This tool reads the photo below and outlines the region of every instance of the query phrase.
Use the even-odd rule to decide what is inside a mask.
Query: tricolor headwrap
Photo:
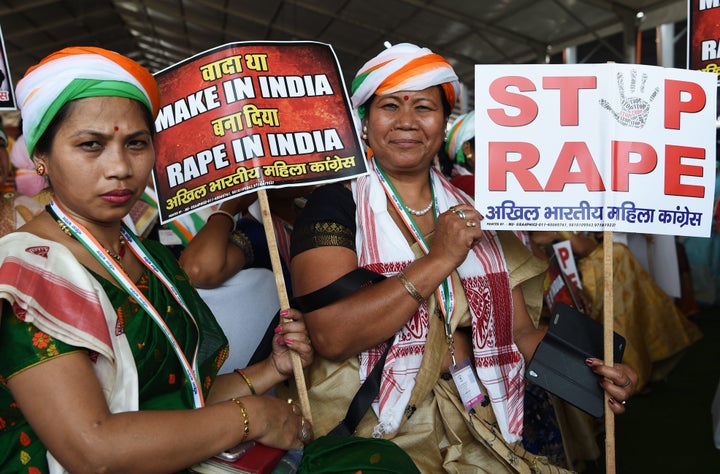
[[[374,95],[384,95],[400,91],[418,91],[433,86],[440,85],[452,110],[457,100],[460,88],[459,80],[451,64],[444,58],[426,48],[422,48],[408,43],[401,43],[388,48],[366,63],[358,72],[351,86],[353,107],[357,110],[359,117],[363,118],[366,111],[361,107]]]
[[[446,142],[446,151],[450,157],[454,162],[462,164],[466,163],[466,158],[461,146],[467,141],[475,137],[474,110],[458,117],[451,127]]]
[[[159,92],[155,79],[149,71],[131,59],[117,53],[96,47],[69,47],[49,55],[36,65],[28,69],[25,75],[18,83],[16,92],[23,119],[23,130],[29,154],[31,157],[37,143],[58,111],[67,103],[78,98],[109,96],[114,97],[123,97],[138,100],[148,108],[154,117],[158,114],[160,101]]]

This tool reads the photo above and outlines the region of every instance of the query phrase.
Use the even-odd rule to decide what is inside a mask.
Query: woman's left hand
[[[621,363],[617,363],[612,367],[605,365],[603,361],[598,359],[590,358],[585,361],[594,372],[602,377],[600,383],[603,388],[609,395],[609,405],[611,410],[616,414],[624,413],[626,401],[631,397],[634,392],[638,377],[634,369],[627,365]]]
[[[284,376],[289,377],[293,374],[292,362],[290,349],[298,354],[302,362],[302,366],[306,367],[313,361],[314,353],[310,339],[304,322],[302,313],[295,309],[281,310],[280,317],[280,324],[276,327],[273,339],[273,348],[271,356],[272,363],[277,371]]]

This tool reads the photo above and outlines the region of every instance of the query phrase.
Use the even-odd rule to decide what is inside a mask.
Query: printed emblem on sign
[[[601,106],[609,111],[614,117],[617,122],[622,125],[637,128],[644,128],[650,111],[650,105],[659,93],[659,86],[654,89],[647,100],[639,96],[626,97],[624,89],[624,79],[623,74],[619,72],[617,76],[618,91],[621,99],[621,107],[620,111],[614,110],[612,106],[607,100],[603,99],[599,101]],[[631,94],[635,94],[637,87],[637,71],[632,69],[631,74],[629,92]],[[640,96],[644,93],[647,80],[647,74],[643,73],[640,80],[639,91]]]

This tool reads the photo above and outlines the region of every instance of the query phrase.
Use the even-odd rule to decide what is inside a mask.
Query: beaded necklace
[[[418,216],[422,216],[428,213],[432,208],[434,203],[434,201],[432,198],[430,202],[427,206],[421,210],[416,210],[411,208],[403,203],[403,205],[407,211],[413,215]]]
[[[121,235],[119,238],[119,242],[120,248],[119,253],[115,252],[101,244],[104,251],[118,263],[120,267],[124,270],[124,266],[122,260],[125,254],[125,240]],[[61,230],[67,235],[74,239],[76,237],[71,233],[69,229],[60,219],[56,219],[56,222]]]

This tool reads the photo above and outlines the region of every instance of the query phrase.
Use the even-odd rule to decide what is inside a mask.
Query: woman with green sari
[[[29,70],[17,86],[28,150],[40,175],[47,176],[54,198],[46,210],[18,230],[0,239],[0,461],[3,472],[178,472],[249,439],[283,449],[298,448],[312,438],[311,427],[294,404],[263,394],[293,373],[289,350],[296,351],[306,366],[313,356],[301,314],[294,310],[283,311],[269,359],[235,373],[216,375],[227,356],[227,338],[168,250],[158,243],[137,238],[120,223],[144,190],[154,162],[153,132],[160,97],[153,76],[133,60],[99,48],[68,48],[51,55]]]

